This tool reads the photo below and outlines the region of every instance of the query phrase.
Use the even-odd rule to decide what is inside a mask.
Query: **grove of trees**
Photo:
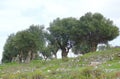
[[[76,54],[82,53],[83,54],[90,52],[96,51],[97,47],[98,44],[103,43],[107,44],[107,43],[115,38],[119,35],[119,30],[117,26],[113,24],[113,21],[104,17],[103,15],[99,13],[94,13],[93,15],[90,11],[83,16],[82,15],[79,19],[71,17],[61,19],[59,18],[56,19],[51,22],[49,27],[46,29],[45,30],[43,25],[31,25],[28,29],[20,31],[15,34],[11,34],[6,41],[4,48],[2,62],[11,62],[13,59],[13,57],[19,57],[19,61],[22,62],[23,59],[25,63],[26,60],[32,60],[38,57],[39,57],[40,52],[44,57],[45,58],[51,58],[53,54],[56,57],[57,52],[60,48],[62,52],[62,58],[66,58],[68,54],[70,49]]]

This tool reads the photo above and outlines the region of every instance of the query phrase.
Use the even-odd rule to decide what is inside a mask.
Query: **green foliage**
[[[50,49],[49,52],[51,52],[55,57],[56,58],[57,58],[57,54],[56,56],[58,49],[59,51],[59,46],[57,42],[54,38],[53,35],[46,32],[45,35],[46,40],[48,43],[48,48]]]
[[[52,52],[51,54],[52,50],[51,52],[51,47],[49,46],[45,47],[40,51],[42,51],[42,55],[43,55],[45,60],[52,57]]]
[[[4,46],[3,56],[2,61],[2,62],[6,62],[6,63],[11,61],[12,59],[12,57],[16,56],[18,52],[15,47],[15,43],[14,45],[15,41],[14,43],[15,35],[13,34],[11,34],[8,38]]]
[[[45,35],[44,26],[43,25],[39,26],[39,25],[34,26],[36,25],[31,25],[29,29],[27,30],[32,34],[32,38],[35,38],[33,40],[35,41],[36,47],[38,50],[42,50],[42,49],[45,45]]]
[[[65,18],[61,19],[59,18],[55,19],[52,23],[50,23],[49,31],[53,41],[56,41],[57,44],[62,51],[63,55],[67,55],[67,53],[66,49],[69,50],[68,47],[68,46],[72,46],[69,48],[72,48],[75,53],[82,53],[80,52],[84,53],[91,52],[96,50],[98,44],[103,43],[107,43],[107,42],[112,40],[118,36],[119,35],[119,31],[118,27],[117,27],[113,24],[112,20],[105,18],[102,14],[98,13],[95,13],[93,14],[89,12],[87,13],[78,20],[75,18]]]
[[[86,42],[89,47],[90,51],[95,51],[98,44],[101,43],[107,43],[107,42],[112,40],[118,36],[119,35],[119,31],[118,27],[116,27],[110,19],[106,19],[103,15],[99,13],[95,13],[93,14],[89,12],[85,14],[85,15],[80,18],[79,22],[81,27],[77,27],[80,29],[82,29],[83,32],[82,35],[84,38],[82,39],[86,40]]]
[[[62,57],[66,56],[64,57],[66,57],[69,50],[72,46],[73,43],[72,43],[74,28],[76,26],[78,26],[78,22],[75,18],[69,17],[71,18],[67,18],[59,19],[60,18],[55,19],[51,24],[50,22],[50,27],[48,29],[51,35],[52,35],[52,39],[55,40],[55,41],[59,47],[59,49],[63,50],[62,51]]]
[[[74,46],[73,46],[72,50],[74,53],[75,54],[84,54],[89,52],[90,51],[89,46],[90,45],[88,45],[84,42],[80,43],[78,43]]]
[[[19,59],[21,63],[23,59],[24,60],[24,62],[27,57],[30,51],[31,53],[31,57],[29,54],[31,61],[33,58],[33,54],[37,54],[38,51],[42,50],[45,46],[45,39],[44,32],[45,34],[44,29],[44,27],[42,26],[37,25],[35,26],[36,25],[31,25],[30,28],[22,31],[17,32],[15,35],[11,34],[8,38],[8,40],[7,40],[5,45],[4,48],[2,61],[3,63],[6,62],[11,62],[13,57],[17,57],[15,56],[19,55]]]

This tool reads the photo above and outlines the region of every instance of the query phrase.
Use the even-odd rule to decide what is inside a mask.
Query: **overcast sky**
[[[98,12],[102,14],[107,18],[109,18],[114,21],[114,24],[120,28],[120,0],[0,0],[0,59],[1,59],[3,48],[4,45],[7,38],[11,33],[15,33],[18,31],[23,30],[27,28],[32,24],[37,24],[41,25],[44,24],[47,28],[49,25],[49,23],[58,17],[62,17],[60,18],[67,17],[74,17],[78,18],[83,15],[87,12],[91,12],[93,13]],[[120,45],[120,36],[111,42],[110,43],[110,44],[115,45]]]

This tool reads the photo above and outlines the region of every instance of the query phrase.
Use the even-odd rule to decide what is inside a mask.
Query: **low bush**
[[[104,71],[103,71],[100,69],[96,69],[89,67],[84,69],[83,69],[81,73],[81,75],[85,77],[85,79],[102,79]]]

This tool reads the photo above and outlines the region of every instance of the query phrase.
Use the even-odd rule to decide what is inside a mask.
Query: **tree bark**
[[[20,50],[19,59],[19,63],[22,63],[23,56],[23,52],[21,51]]]
[[[56,57],[54,58],[57,59],[57,54],[56,53],[52,54]]]
[[[32,53],[31,60],[34,60],[37,56],[37,54],[36,53]]]
[[[57,60],[57,53],[58,49],[57,48],[54,52],[53,50],[53,54]]]
[[[26,58],[25,63],[29,63],[31,60],[31,52],[32,54],[31,50],[28,52],[28,56]]]
[[[67,57],[69,50],[70,49],[66,50],[66,48],[63,48],[62,51],[62,58],[67,58]]]
[[[98,43],[94,42],[90,44],[92,45],[91,46],[90,50],[91,52],[95,52],[97,48],[97,44]]]

